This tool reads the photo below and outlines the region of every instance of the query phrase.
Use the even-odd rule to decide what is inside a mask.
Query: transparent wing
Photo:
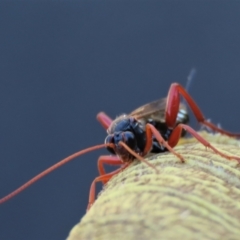
[[[160,120],[164,119],[165,115],[166,103],[167,98],[162,98],[144,105],[138,108],[130,113],[129,116],[135,117],[136,119],[149,118],[153,116],[157,117]]]
[[[155,120],[157,120],[161,122],[165,122],[165,113],[167,98],[162,98],[144,105],[138,108],[130,113],[129,116],[135,117],[137,119],[146,119],[151,118]],[[180,111],[181,109],[186,111],[187,109],[185,104],[181,102],[179,108]]]

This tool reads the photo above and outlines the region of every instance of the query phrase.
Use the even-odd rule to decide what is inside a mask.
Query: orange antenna
[[[120,141],[119,144],[121,145],[131,154],[137,159],[140,161],[145,163],[146,164],[150,167],[156,170],[157,173],[159,173],[159,171],[156,167],[156,166],[153,165],[147,161],[142,157],[135,152],[124,143],[125,142]]]
[[[84,154],[101,148],[106,147],[112,147],[112,144],[100,144],[102,145],[98,145],[91,147],[85,149],[77,152],[67,157],[50,167],[34,177],[24,184],[9,194],[4,197],[0,199],[0,204],[1,204],[7,201],[21,192],[30,186],[34,183],[53,171],[65,164],[78,157]]]

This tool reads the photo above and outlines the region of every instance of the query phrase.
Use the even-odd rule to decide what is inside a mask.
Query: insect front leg
[[[122,159],[121,161],[118,156],[104,155],[105,156],[100,156],[98,160],[98,167],[99,175],[101,176],[106,174],[106,172],[104,168],[104,164],[113,165],[123,165]],[[103,184],[105,184],[107,181],[102,180]]]
[[[89,202],[87,208],[87,212],[90,209],[93,204],[95,200],[96,187],[96,183],[99,182],[103,182],[107,183],[112,177],[113,176],[126,168],[129,164],[128,163],[124,165],[118,169],[114,171],[107,174],[102,175],[95,178],[92,183],[90,188],[89,197]]]
[[[97,119],[104,128],[105,129],[107,130],[111,124],[113,120],[106,114],[103,112],[101,112],[97,114]]]
[[[165,113],[165,119],[168,126],[174,128],[174,127],[176,123],[177,115],[179,110],[180,100],[180,95],[184,98],[193,112],[198,122],[208,127],[217,132],[233,137],[240,137],[240,133],[232,133],[219,128],[213,124],[207,121],[203,115],[200,109],[193,99],[181,85],[177,83],[173,83],[170,87],[167,98],[167,103]]]
[[[156,138],[160,145],[163,145],[166,149],[167,147],[168,151],[172,153],[182,161],[180,162],[184,162],[184,158],[173,149],[172,147],[173,147],[176,145],[172,146],[166,141],[164,139],[159,132],[154,126],[150,124],[146,124],[146,145],[144,150],[143,155],[145,155],[150,151],[152,144],[152,137],[154,136]],[[181,133],[181,131],[178,139],[179,140]]]
[[[184,124],[178,124],[174,130],[173,131],[168,141],[169,144],[172,145],[176,145],[177,143],[177,137],[179,140],[179,137],[183,129],[190,133],[190,134],[206,147],[211,149],[217,154],[229,160],[237,160],[240,164],[240,157],[234,156],[230,156],[221,152],[218,150],[213,146],[199,134],[193,129],[189,126]]]

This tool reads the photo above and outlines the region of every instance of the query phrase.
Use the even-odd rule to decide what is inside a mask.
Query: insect
[[[205,119],[201,111],[193,99],[181,85],[177,83],[173,83],[170,87],[167,97],[147,104],[140,107],[135,110],[128,115],[124,114],[113,120],[102,111],[97,115],[97,119],[106,130],[108,134],[104,144],[94,146],[80,151],[71,155],[52,166],[36,176],[6,196],[0,199],[0,204],[10,199],[40,179],[54,170],[77,157],[94,150],[106,147],[112,155],[100,156],[98,160],[98,164],[99,176],[94,179],[90,188],[89,201],[87,209],[90,209],[95,200],[95,187],[97,182],[107,183],[110,178],[127,167],[135,158],[147,164],[158,172],[155,166],[143,158],[149,153],[158,153],[168,151],[174,154],[183,164],[184,158],[173,149],[177,144],[180,138],[184,136],[187,132],[189,133],[205,146],[211,149],[217,154],[229,160],[234,159],[240,162],[240,157],[227,155],[219,151],[188,125],[189,119],[186,105],[180,101],[180,97],[184,98],[195,116],[198,122],[217,132],[233,137],[240,137],[239,133],[232,133],[219,128]],[[107,174],[104,168],[104,164],[122,166],[116,170]]]

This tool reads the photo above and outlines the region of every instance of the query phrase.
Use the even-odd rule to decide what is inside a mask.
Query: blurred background
[[[205,116],[215,123],[220,123],[223,128],[235,132],[240,131],[239,93],[240,87],[240,1],[212,1],[50,1],[0,1],[0,146],[1,151],[0,168],[0,195],[4,196],[43,170],[72,153],[93,145],[103,143],[107,133],[96,120],[96,114],[100,111],[105,111],[113,118],[122,113],[128,113],[141,105],[166,96],[171,83],[176,82],[185,85],[191,68],[196,68],[197,73],[190,87],[190,93],[199,105]],[[36,240],[49,239],[65,239],[73,225],[77,223],[85,213],[87,204],[90,184],[97,175],[97,159],[100,154],[109,154],[103,149],[85,155],[52,173],[0,207],[0,239],[12,240],[21,239],[32,239]],[[194,128],[198,129],[196,124],[192,121]]]

